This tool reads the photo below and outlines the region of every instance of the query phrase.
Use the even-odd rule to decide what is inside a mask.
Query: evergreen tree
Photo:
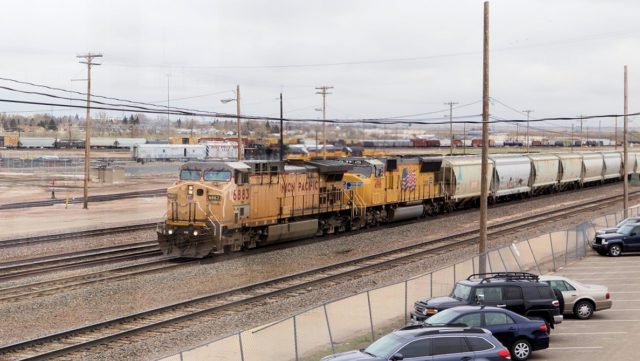
[[[46,129],[50,130],[57,131],[57,126],[54,120],[51,118],[47,124],[46,127]]]
[[[9,124],[9,128],[15,130],[17,129],[17,123],[15,119],[13,118],[12,118]]]
[[[128,120],[126,116],[124,116],[122,120],[122,124],[126,125],[128,124]]]

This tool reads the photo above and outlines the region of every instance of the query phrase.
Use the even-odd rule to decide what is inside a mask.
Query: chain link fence
[[[407,323],[414,303],[418,299],[448,295],[456,282],[478,272],[480,260],[484,255],[486,272],[519,271],[542,274],[557,270],[586,256],[589,251],[589,244],[598,228],[612,227],[622,219],[622,211],[581,223],[572,228],[547,234],[489,251],[482,255],[477,255],[455,264],[396,283],[330,302],[275,322],[225,337],[167,358],[161,361],[186,361],[207,359],[221,361],[303,361],[318,360],[325,355],[364,347],[386,333]],[[629,216],[637,216],[640,210],[637,206],[630,209]]]

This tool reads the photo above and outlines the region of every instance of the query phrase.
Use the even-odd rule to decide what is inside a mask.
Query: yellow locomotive
[[[414,218],[437,212],[444,202],[437,179],[442,160],[438,157],[424,158],[402,158],[321,160],[291,162],[269,161],[233,161],[187,162],[181,168],[178,182],[168,188],[167,213],[166,220],[158,225],[159,246],[165,254],[182,257],[201,257],[274,243],[361,228],[398,220]]]

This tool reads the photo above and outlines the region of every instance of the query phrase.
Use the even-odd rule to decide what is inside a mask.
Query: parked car
[[[542,319],[530,319],[503,308],[479,306],[459,306],[442,311],[426,320],[423,325],[427,327],[438,326],[464,325],[472,327],[481,327],[490,331],[503,345],[509,349],[512,359],[520,361],[528,359],[534,351],[549,348],[549,336],[546,324]]]
[[[545,283],[539,282],[538,276],[534,274],[521,272],[500,272],[498,273],[489,273],[473,274],[465,280],[457,282],[449,296],[420,300],[415,302],[411,317],[414,321],[422,321],[446,309],[457,306],[480,304],[505,308],[527,317],[537,317],[546,321],[549,328],[554,328],[555,324],[562,323],[563,317],[559,309],[559,303],[549,285]]]
[[[583,284],[577,281],[561,276],[542,276],[540,280],[561,291],[565,302],[564,314],[572,314],[579,319],[587,319],[591,318],[594,312],[612,308],[612,300],[609,292],[606,286],[587,284]]]
[[[403,330],[397,330],[380,338],[365,349],[345,352],[324,357],[320,361],[391,361],[406,360],[417,361],[480,360],[487,361],[510,360],[510,352],[488,331],[480,328],[456,327],[441,327],[439,328],[414,328]]]
[[[615,227],[600,229],[596,230],[596,235],[612,233],[616,233],[619,228],[623,226],[628,224],[632,224],[640,222],[640,216],[636,216],[638,217],[630,217],[625,219],[618,223]]]
[[[591,246],[599,255],[609,255],[615,257],[620,256],[623,252],[634,251],[640,251],[640,224],[634,223],[636,224],[628,224],[619,228],[616,233],[597,234]]]

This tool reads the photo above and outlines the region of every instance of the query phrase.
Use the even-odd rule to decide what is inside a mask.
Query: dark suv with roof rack
[[[539,281],[538,275],[522,272],[500,272],[496,273],[487,273],[473,274],[465,280],[457,282],[454,288],[449,296],[420,300],[414,303],[414,309],[411,313],[411,318],[416,321],[422,321],[442,310],[458,306],[480,304],[505,308],[527,317],[536,317],[544,320],[552,329],[557,324],[562,322],[563,317],[559,309],[559,303],[553,291],[549,285]]]

